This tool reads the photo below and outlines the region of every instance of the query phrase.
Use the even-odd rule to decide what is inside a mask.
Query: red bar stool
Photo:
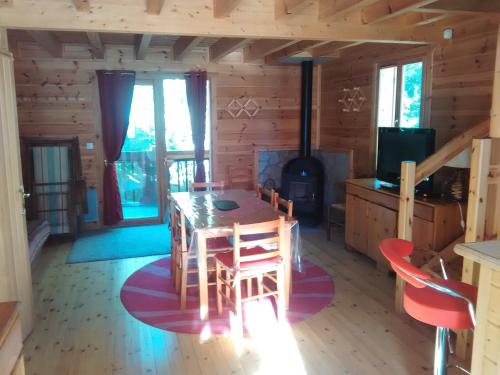
[[[434,364],[434,375],[446,374],[448,353],[447,340],[450,330],[474,329],[475,323],[474,305],[477,297],[477,288],[468,284],[453,280],[448,280],[443,266],[443,273],[444,279],[433,278],[412,264],[406,259],[412,252],[414,248],[412,242],[394,238],[382,240],[379,247],[383,255],[390,263],[394,271],[407,282],[404,292],[404,307],[407,313],[415,319],[430,325],[437,327]]]

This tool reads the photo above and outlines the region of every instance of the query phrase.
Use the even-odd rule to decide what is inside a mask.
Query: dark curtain
[[[196,166],[195,182],[205,182],[206,178],[204,164],[204,149],[205,135],[206,113],[207,81],[207,72],[190,72],[185,75],[187,100],[190,114],[192,133],[192,138],[194,146],[194,150]]]
[[[128,129],[131,106],[135,81],[135,72],[129,71],[105,71],[101,70],[97,72],[100,99],[102,122],[102,130],[105,159],[103,186],[103,220],[105,225],[114,225],[123,219],[122,207],[114,162],[119,159]]]

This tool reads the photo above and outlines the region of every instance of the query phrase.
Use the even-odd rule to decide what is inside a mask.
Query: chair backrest
[[[225,185],[224,181],[214,181],[212,182],[191,182],[189,185],[189,190],[190,192],[199,191],[207,191],[220,190],[224,190]]]
[[[276,193],[275,192],[273,202],[274,200],[273,206],[275,210],[279,210],[285,213],[288,217],[292,217],[293,215],[293,201],[284,199],[280,197],[278,193]]]
[[[233,235],[234,240],[233,263],[235,268],[238,269],[241,262],[257,261],[271,258],[281,256],[283,251],[285,251],[284,236],[284,230],[285,220],[284,216],[280,216],[279,219],[271,221],[245,225],[241,225],[238,223],[234,223]],[[268,251],[264,254],[241,256],[241,248],[252,248],[257,246],[266,247],[272,247],[273,249]],[[250,235],[260,235],[265,233],[266,235],[258,239],[246,241],[240,239],[242,235],[253,237]]]
[[[253,190],[255,187],[254,182],[253,169],[249,166],[236,166],[228,166],[226,171],[227,179],[229,186],[234,189],[238,189]]]
[[[390,263],[392,268],[399,276],[412,285],[419,288],[422,288],[426,286],[424,283],[418,280],[427,280],[431,279],[430,275],[424,272],[420,269],[412,264],[407,258],[413,251],[414,246],[411,242],[396,238],[388,238],[381,241],[379,245],[379,249],[384,256]]]
[[[172,228],[172,236],[173,236],[172,240],[176,242],[182,252],[186,252],[188,249],[188,234],[186,228],[185,216],[183,210],[177,205],[171,201],[171,209],[173,212],[173,216],[171,212]]]
[[[266,189],[260,184],[258,184],[257,191],[257,197],[260,199],[270,203],[273,207],[274,205],[274,201],[275,193],[274,189]]]

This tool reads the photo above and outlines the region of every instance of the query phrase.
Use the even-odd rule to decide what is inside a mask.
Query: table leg
[[[206,239],[202,231],[197,231],[197,242],[198,248],[197,257],[199,277],[200,317],[201,320],[207,320],[209,308],[208,299],[207,258],[206,247]]]

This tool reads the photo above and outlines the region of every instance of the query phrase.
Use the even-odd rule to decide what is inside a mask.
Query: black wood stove
[[[301,104],[301,123],[300,156],[288,162],[284,167],[282,171],[282,185],[280,191],[280,195],[294,202],[294,216],[298,218],[301,224],[310,225],[317,225],[322,221],[324,172],[323,166],[319,160],[311,156],[311,127],[312,105],[313,61],[302,61]]]

